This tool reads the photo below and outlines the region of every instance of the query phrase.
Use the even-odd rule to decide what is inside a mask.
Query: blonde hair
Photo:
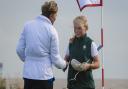
[[[74,25],[76,23],[83,24],[88,31],[88,27],[87,18],[86,16],[77,16],[73,21]]]
[[[54,1],[49,1],[48,3],[48,1],[44,3],[41,8],[42,12],[42,15],[46,16],[47,17],[48,17],[52,14],[56,14],[58,10],[58,7],[56,2]]]

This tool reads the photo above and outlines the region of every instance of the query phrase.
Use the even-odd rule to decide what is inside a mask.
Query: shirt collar
[[[50,24],[52,24],[50,20],[45,16],[44,15],[41,15],[37,16],[37,19],[45,21],[49,23]]]

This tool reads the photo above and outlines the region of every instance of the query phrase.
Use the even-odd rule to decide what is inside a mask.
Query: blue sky
[[[15,50],[18,39],[23,28],[24,23],[29,20],[33,19],[41,13],[40,8],[43,2],[48,0],[10,0],[12,1],[5,0],[1,0],[0,7],[0,63],[1,61],[4,65],[3,70],[3,75],[7,77],[22,77],[22,72],[23,64],[19,59],[16,54]],[[103,18],[104,38],[104,56],[105,74],[105,78],[107,78],[128,79],[128,73],[127,69],[128,57],[127,52],[128,54],[128,39],[127,41],[128,35],[127,17],[128,15],[127,8],[128,10],[128,4],[127,6],[128,1],[126,0],[120,1],[122,0],[104,0],[104,13]],[[60,40],[60,52],[62,56],[63,57],[64,57],[64,53],[67,45],[68,44],[68,40],[73,34],[73,26],[72,22],[75,17],[79,15],[85,15],[88,17],[89,29],[88,34],[99,46],[100,42],[100,38],[101,20],[101,9],[100,7],[92,8],[85,8],[81,13],[79,10],[76,0],[56,0],[58,4],[59,8],[58,17],[54,25],[56,28],[58,32]],[[62,71],[55,68],[54,69],[54,73],[57,78],[66,78],[67,73],[63,73]],[[94,71],[94,77],[97,78],[101,78],[101,68],[99,69]],[[101,50],[99,53],[101,59]]]

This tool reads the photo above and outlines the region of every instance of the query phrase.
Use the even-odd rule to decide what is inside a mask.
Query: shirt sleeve
[[[65,52],[65,55],[69,56],[70,55],[69,52],[69,45],[68,45]]]
[[[17,54],[22,61],[25,61],[25,49],[26,45],[25,40],[25,27],[23,31],[24,32],[22,32],[16,49]]]
[[[97,45],[94,43],[96,42],[92,42],[91,47],[91,56],[94,57],[98,55]]]
[[[61,58],[59,51],[59,40],[57,31],[56,31],[54,27],[52,30],[51,44],[51,49],[50,50],[52,51],[50,51],[52,63],[58,68],[60,69],[64,69],[66,66],[66,61],[65,63],[64,59]]]

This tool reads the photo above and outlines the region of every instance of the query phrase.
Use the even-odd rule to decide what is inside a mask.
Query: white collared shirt
[[[42,15],[40,15],[35,19],[31,21],[29,21],[25,24],[24,29],[19,40],[16,51],[21,60],[24,62],[23,77],[26,78],[30,79],[45,80],[52,78],[53,78],[52,64],[53,64],[58,68],[62,69],[65,68],[66,64],[66,62],[60,57],[59,50],[59,43],[58,34],[56,30],[53,26],[50,20],[46,17]]]

